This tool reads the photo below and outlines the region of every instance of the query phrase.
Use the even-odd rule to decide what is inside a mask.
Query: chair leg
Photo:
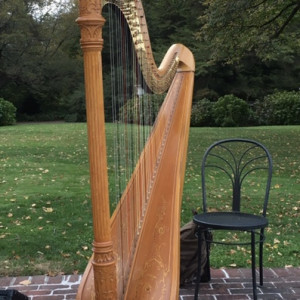
[[[196,284],[195,289],[194,300],[198,300],[198,295],[200,282],[201,272],[201,255],[202,257],[201,248],[201,242],[202,234],[201,236],[202,231],[198,225],[197,233],[198,237],[198,260],[197,271]]]
[[[256,276],[255,259],[255,232],[253,231],[251,231],[251,247],[252,265],[252,276],[253,292],[253,296],[254,300],[257,300],[257,295],[256,280]]]
[[[260,286],[263,286],[263,247],[264,237],[264,233],[263,228],[261,231],[259,247],[259,263],[260,279]]]
[[[210,249],[209,251],[210,247],[210,242],[207,241],[206,244],[206,263],[205,265],[206,269],[205,271],[207,275],[206,281],[210,281],[211,278],[210,273]],[[205,238],[207,239],[206,235]]]

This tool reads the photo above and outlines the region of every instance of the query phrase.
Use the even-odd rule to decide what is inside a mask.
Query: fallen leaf
[[[49,207],[43,207],[44,212],[48,213],[52,213],[53,212],[53,208]]]
[[[61,253],[62,256],[66,258],[70,257],[71,255],[68,253]]]
[[[50,277],[54,277],[58,274],[57,273],[53,271],[50,271],[46,274]]]
[[[23,280],[25,281],[21,281],[19,284],[28,286],[29,284],[30,286],[31,282],[30,280]]]

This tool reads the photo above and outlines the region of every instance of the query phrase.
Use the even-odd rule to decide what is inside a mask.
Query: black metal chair
[[[219,141],[211,145],[205,153],[202,162],[202,184],[203,212],[194,216],[193,221],[197,224],[198,246],[198,262],[201,262],[201,243],[203,242],[200,237],[208,236],[200,233],[215,230],[225,230],[233,233],[233,241],[228,241],[228,234],[225,240],[217,241],[215,235],[213,240],[205,240],[208,244],[211,243],[237,245],[251,245],[252,280],[253,286],[253,296],[256,300],[257,298],[255,256],[255,245],[259,242],[259,263],[260,285],[263,286],[263,253],[264,231],[268,224],[266,216],[272,173],[272,160],[267,148],[260,143],[252,140],[239,139],[228,139]],[[200,282],[200,266],[198,263],[197,279],[194,299],[198,299],[199,286]],[[251,239],[243,240],[246,232],[246,238],[250,234]],[[237,232],[240,232],[241,237],[237,236]],[[256,242],[256,235],[260,236]]]

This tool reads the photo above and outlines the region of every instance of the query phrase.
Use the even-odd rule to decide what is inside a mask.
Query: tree
[[[166,0],[162,1],[154,0],[143,1],[151,42],[151,43],[156,61],[159,64],[167,50],[172,44],[177,43],[183,44],[191,50],[194,55],[196,62],[196,73],[197,75],[205,72],[206,63],[209,56],[204,44],[199,42],[196,38],[197,29],[200,28],[199,13],[203,12],[203,6],[201,1],[189,0]]]
[[[80,64],[79,31],[75,21],[77,14],[76,8],[69,2],[68,6],[62,6],[54,13],[50,11],[50,7],[45,4],[54,2],[34,0],[30,1],[24,0],[9,0],[0,2],[0,97],[8,99],[18,108],[18,114],[32,115],[37,114],[47,114],[51,111],[59,111],[63,97],[70,95],[82,80],[82,65]]]
[[[294,90],[299,88],[300,72],[300,41],[298,25],[300,23],[299,10],[300,0],[200,0],[148,0],[143,2],[153,51],[157,64],[159,64],[167,50],[174,43],[182,43],[192,51],[196,60],[195,98],[196,102],[204,98],[214,101],[223,95],[232,94],[248,101],[259,99],[276,90]],[[79,112],[80,120],[84,118],[83,84],[77,84],[83,82],[82,56],[79,43],[80,33],[75,21],[78,16],[77,0],[0,0],[0,97],[8,99],[17,107],[17,114],[34,118],[38,115],[52,114],[49,118],[55,118],[67,111],[74,115]],[[103,73],[110,74],[107,36],[105,42],[103,53]],[[111,115],[109,82],[105,82],[106,92],[106,108]],[[104,76],[104,80],[110,76]]]
[[[229,62],[236,61],[248,54],[254,54],[264,60],[284,60],[291,61],[295,55],[299,55],[299,49],[300,33],[299,29],[300,19],[299,13],[300,7],[300,0],[280,0],[276,1],[272,0],[207,0],[203,4],[207,6],[201,17],[202,26],[197,35],[200,40],[209,43],[209,47],[212,61],[224,61]]]

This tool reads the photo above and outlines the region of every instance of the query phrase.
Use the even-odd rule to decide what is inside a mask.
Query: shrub
[[[277,92],[273,94],[266,96],[262,102],[256,101],[254,108],[260,125],[296,125],[300,124],[300,91],[284,91],[282,92]]]
[[[76,90],[66,98],[64,100],[65,112],[64,116],[64,120],[67,122],[85,122],[86,120],[86,113],[85,98],[85,94],[83,85],[80,85],[77,90]]]
[[[252,112],[247,102],[233,95],[226,95],[219,98],[215,104],[213,108],[213,114],[214,120],[217,126],[224,127],[232,127],[243,126],[248,125],[248,123],[251,118]]]
[[[198,103],[198,100],[203,99],[208,99],[213,102],[216,102],[220,96],[217,92],[211,89],[207,88],[204,88],[197,90],[194,96],[195,99],[198,99],[196,100]]]
[[[192,108],[191,119],[191,126],[197,127],[204,126],[214,126],[214,120],[212,114],[214,104],[215,103],[206,98],[204,98],[199,101],[194,104],[193,104]]]
[[[2,98],[0,98],[0,126],[12,125],[15,124],[16,120],[16,108],[11,102],[7,101]]]
[[[153,125],[160,108],[161,104],[164,100],[165,94],[159,95],[154,95],[144,94],[144,95],[130,99],[119,109],[119,113],[118,115],[119,121],[129,123],[136,124]]]

